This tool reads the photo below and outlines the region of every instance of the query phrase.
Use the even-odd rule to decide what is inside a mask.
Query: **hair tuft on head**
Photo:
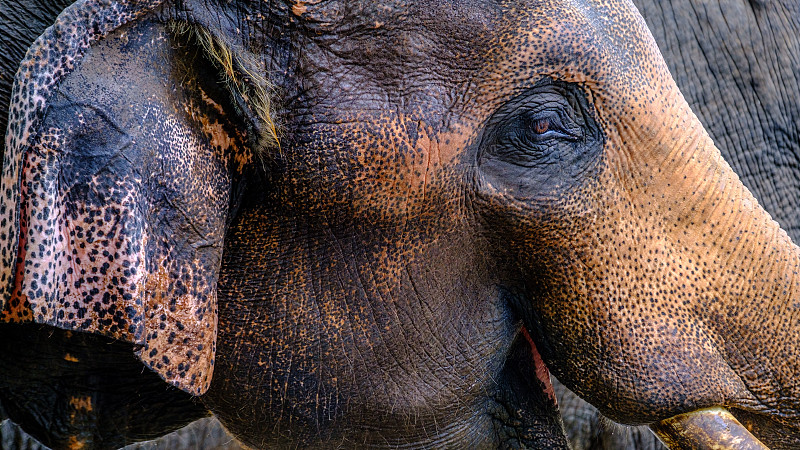
[[[226,85],[240,96],[259,120],[260,132],[258,139],[258,149],[261,153],[268,149],[280,149],[280,128],[276,125],[272,99],[276,87],[266,78],[266,74],[258,69],[264,66],[252,55],[244,55],[234,54],[228,45],[205,28],[199,25],[176,21],[170,21],[168,25],[171,32],[176,35],[187,36],[195,42],[220,72]]]

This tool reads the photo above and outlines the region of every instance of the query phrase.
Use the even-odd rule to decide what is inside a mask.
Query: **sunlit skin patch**
[[[70,450],[80,450],[86,448],[86,443],[81,440],[77,437],[72,436],[74,437],[71,437],[68,445]]]
[[[70,404],[76,411],[91,412],[92,410],[92,401],[91,397],[74,397],[70,399]]]

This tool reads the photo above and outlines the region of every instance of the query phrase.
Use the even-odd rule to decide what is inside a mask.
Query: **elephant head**
[[[547,370],[612,419],[629,424],[654,424],[665,436],[709,408],[726,407],[760,438],[774,447],[799,439],[800,388],[796,384],[800,252],[732,172],[679,92],[644,22],[630,2],[613,0],[508,2],[343,2],[334,0],[270,2],[130,1],[82,0],[67,9],[31,48],[18,73],[12,97],[2,183],[0,271],[6,322],[35,323],[112,338],[170,384],[199,398],[235,435],[251,446],[566,446]],[[717,410],[727,426],[739,426],[729,412]]]

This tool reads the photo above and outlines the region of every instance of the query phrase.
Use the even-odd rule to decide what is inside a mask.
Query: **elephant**
[[[51,445],[111,447],[193,421],[209,409],[248,446],[567,446],[547,370],[611,419],[661,430],[673,420],[691,420],[713,410],[732,428],[740,421],[771,448],[790,447],[798,441],[795,373],[797,248],[729,167],[674,83],[643,18],[628,1],[395,3],[339,2],[118,2],[83,0],[67,8],[31,49],[19,68],[9,109],[0,212],[3,312],[0,400],[12,418]]]

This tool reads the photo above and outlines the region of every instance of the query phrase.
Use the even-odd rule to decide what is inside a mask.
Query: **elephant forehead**
[[[510,9],[497,18],[499,22],[484,44],[476,47],[482,53],[477,57],[481,62],[481,83],[475,86],[467,99],[492,93],[487,102],[492,110],[512,95],[532,86],[544,76],[585,85],[592,95],[598,109],[612,115],[646,114],[653,111],[656,100],[672,90],[671,76],[645,23],[634,7],[627,2],[603,1],[555,1],[539,3],[526,9]]]
[[[647,79],[662,75],[665,68],[654,40],[641,16],[631,2],[612,0],[579,1],[575,0],[555,0],[528,2],[414,2],[369,4],[339,19],[335,25],[325,22],[329,27],[324,33],[310,38],[345,60],[377,71],[396,69],[408,77],[417,75],[414,70],[434,72],[451,83],[459,83],[479,72],[500,74],[506,77],[505,81],[518,87],[519,77],[528,78],[532,75],[559,74],[566,77],[584,78],[588,81],[601,81],[623,73],[633,77]],[[319,23],[307,5],[296,16],[304,23]]]
[[[323,108],[311,108],[327,122],[332,114],[339,123],[356,121],[381,125],[385,133],[408,140],[408,122],[425,124],[436,142],[464,142],[444,134],[477,136],[483,124],[499,107],[546,77],[583,84],[589,92],[606,128],[620,128],[620,121],[628,123],[633,116],[639,130],[663,122],[664,115],[675,107],[678,93],[658,49],[643,20],[631,3],[622,1],[562,1],[524,3],[448,2],[429,5],[425,2],[364,6],[357,18],[339,17],[337,21],[322,21],[308,5],[292,10],[300,20],[326,24],[328,33],[310,37],[300,63],[302,73],[314,73],[314,88],[325,94],[314,96],[314,102],[330,102]],[[448,160],[467,147],[441,146],[436,149]],[[366,153],[384,152],[385,148],[379,146]]]

